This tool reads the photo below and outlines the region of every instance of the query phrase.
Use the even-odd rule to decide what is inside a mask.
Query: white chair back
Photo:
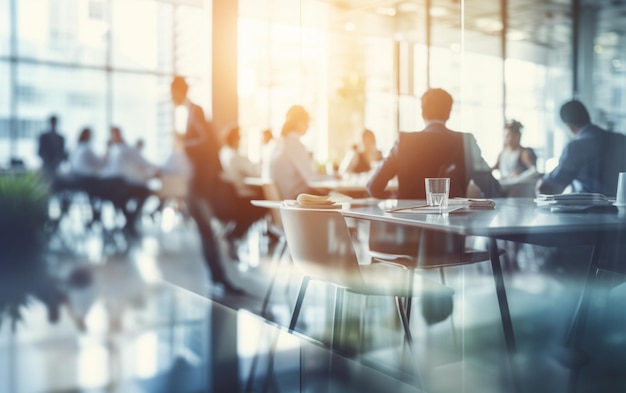
[[[366,288],[360,272],[358,260],[347,225],[343,216],[339,211],[306,209],[283,206],[280,211],[283,222],[287,244],[295,266],[304,274],[312,278],[330,282],[338,286],[354,290],[362,290]]]

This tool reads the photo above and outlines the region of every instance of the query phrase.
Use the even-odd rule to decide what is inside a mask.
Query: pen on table
[[[429,206],[431,205],[425,204],[421,205],[418,205],[414,206],[404,207],[387,210],[387,212],[391,213],[392,212],[397,212],[405,210],[409,210],[427,207],[431,207]]]

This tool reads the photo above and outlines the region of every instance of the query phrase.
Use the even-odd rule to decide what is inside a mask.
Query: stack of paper
[[[553,195],[543,194],[539,195],[534,201],[539,206],[586,206],[609,205],[613,203],[602,194],[596,193],[573,193],[571,194],[557,194]]]
[[[463,205],[469,208],[474,209],[494,209],[496,204],[494,200],[490,199],[465,198],[464,198],[453,198],[448,200],[449,205]]]

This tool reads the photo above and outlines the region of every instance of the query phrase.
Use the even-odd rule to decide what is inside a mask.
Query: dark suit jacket
[[[626,135],[609,132],[591,124],[584,127],[578,136],[567,144],[562,153],[559,164],[552,172],[545,175],[544,180],[539,190],[540,192],[554,194],[562,192],[568,185],[572,185],[573,192],[586,192],[601,193],[607,196],[616,196],[617,182],[620,172],[626,171]]]
[[[39,139],[38,153],[42,160],[44,168],[51,171],[56,171],[57,168],[65,158],[65,137],[55,132],[49,131],[40,134]]]
[[[185,143],[185,150],[192,167],[192,188],[198,193],[206,195],[214,188],[222,169],[219,159],[219,155],[220,145],[215,131],[210,123],[206,121],[202,108],[196,104],[190,103],[189,108],[187,127],[184,139]]]
[[[398,179],[398,190],[395,196],[400,199],[425,199],[425,188],[424,179],[428,177],[450,177],[450,197],[464,197],[470,180],[474,181],[486,197],[495,197],[500,196],[501,191],[498,183],[492,175],[489,167],[482,157],[478,146],[473,136],[469,134],[457,132],[450,130],[440,123],[432,123],[420,132],[401,132],[397,141],[388,156],[378,168],[368,183],[368,191],[371,196],[379,198],[386,198],[391,196],[385,189],[387,182],[397,175]]]

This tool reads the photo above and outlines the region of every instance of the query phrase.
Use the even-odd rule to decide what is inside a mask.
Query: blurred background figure
[[[110,130],[110,137],[104,165],[101,176],[108,179],[107,186],[111,188],[111,198],[116,206],[121,209],[126,219],[126,223],[124,229],[132,233],[136,232],[137,222],[141,214],[144,202],[150,196],[151,192],[147,185],[149,179],[158,175],[158,168],[144,158],[136,148],[127,144],[122,135],[120,127],[113,126]]]
[[[275,146],[275,139],[272,130],[268,128],[262,131],[262,135],[261,140],[262,140],[261,153],[261,176],[265,179],[270,179],[270,166],[272,153]]]
[[[235,294],[243,293],[228,278],[222,262],[223,257],[218,247],[218,243],[210,219],[228,213],[220,204],[234,197],[234,188],[222,180],[220,176],[222,170],[219,158],[219,141],[211,124],[207,122],[202,108],[189,100],[188,95],[189,86],[183,77],[177,76],[172,79],[170,87],[171,96],[176,115],[175,122],[176,131],[183,136],[183,147],[191,165],[191,177],[189,189],[188,204],[189,212],[196,223],[201,238],[204,257],[211,274],[211,280],[225,291]]]
[[[91,144],[92,134],[91,128],[85,127],[80,132],[77,145],[69,154],[70,175],[96,177],[99,175],[104,163],[103,158],[97,155]]]
[[[382,152],[377,148],[375,135],[372,130],[366,129],[362,132],[361,139],[361,143],[353,145],[349,151],[347,152],[340,165],[339,172],[342,175],[348,173],[360,173],[369,172],[378,162],[382,161],[383,157]]]
[[[41,171],[44,178],[51,181],[55,179],[59,167],[66,157],[65,144],[65,138],[57,131],[58,119],[56,115],[51,115],[48,119],[48,129],[40,134],[38,144],[38,154],[42,161]]]
[[[506,123],[504,129],[505,133],[503,150],[499,154],[496,164],[491,169],[499,171],[502,179],[509,179],[518,177],[527,170],[536,168],[537,157],[532,148],[525,147],[521,145],[521,132],[524,125],[515,119],[510,122]]]
[[[101,195],[100,188],[101,184],[100,179],[100,173],[104,165],[104,158],[98,155],[94,150],[91,144],[92,134],[91,128],[85,127],[80,132],[77,145],[69,154],[69,172],[67,178],[74,188],[84,191],[88,194],[92,211],[92,219],[89,225],[99,221],[101,217],[101,207],[102,201],[99,196]]]
[[[145,142],[143,138],[138,138],[136,141],[135,146],[138,151],[141,152],[143,151],[145,144]]]
[[[229,200],[225,200],[219,205],[222,211],[227,211],[231,212],[227,218],[235,224],[234,228],[225,235],[229,245],[229,252],[232,259],[237,259],[237,252],[238,244],[253,223],[264,217],[268,213],[266,209],[252,205],[250,201],[254,199],[263,199],[262,188],[247,186],[243,180],[247,177],[260,177],[260,169],[247,158],[239,153],[240,129],[237,124],[227,127],[223,145],[219,153],[220,161],[223,171],[222,178],[231,184],[236,192],[236,196]]]
[[[512,120],[504,125],[504,145],[492,170],[500,172],[500,183],[504,196],[511,197],[529,197],[534,196],[535,190],[535,184],[540,176],[536,167],[537,157],[533,149],[521,145],[521,135],[523,127],[522,123],[516,120]]]
[[[320,194],[317,190],[308,187],[310,181],[327,179],[327,176],[316,171],[313,159],[300,138],[305,135],[309,127],[310,117],[307,111],[301,105],[294,105],[287,111],[280,135],[272,155],[270,167],[270,177],[276,186],[282,199],[295,199],[301,193]]]
[[[262,199],[263,196],[258,187],[251,187],[246,185],[244,181],[245,177],[259,177],[261,174],[260,168],[244,156],[239,153],[239,148],[241,136],[239,125],[230,125],[226,130],[224,137],[224,143],[220,150],[219,156],[226,180],[230,182],[234,185],[239,197],[251,199]]]
[[[148,180],[156,175],[158,171],[157,167],[148,161],[143,157],[138,149],[127,144],[122,134],[121,128],[114,126],[110,128],[110,139],[108,145],[106,160],[102,175],[106,177],[119,177],[123,178],[130,183],[145,184]]]

